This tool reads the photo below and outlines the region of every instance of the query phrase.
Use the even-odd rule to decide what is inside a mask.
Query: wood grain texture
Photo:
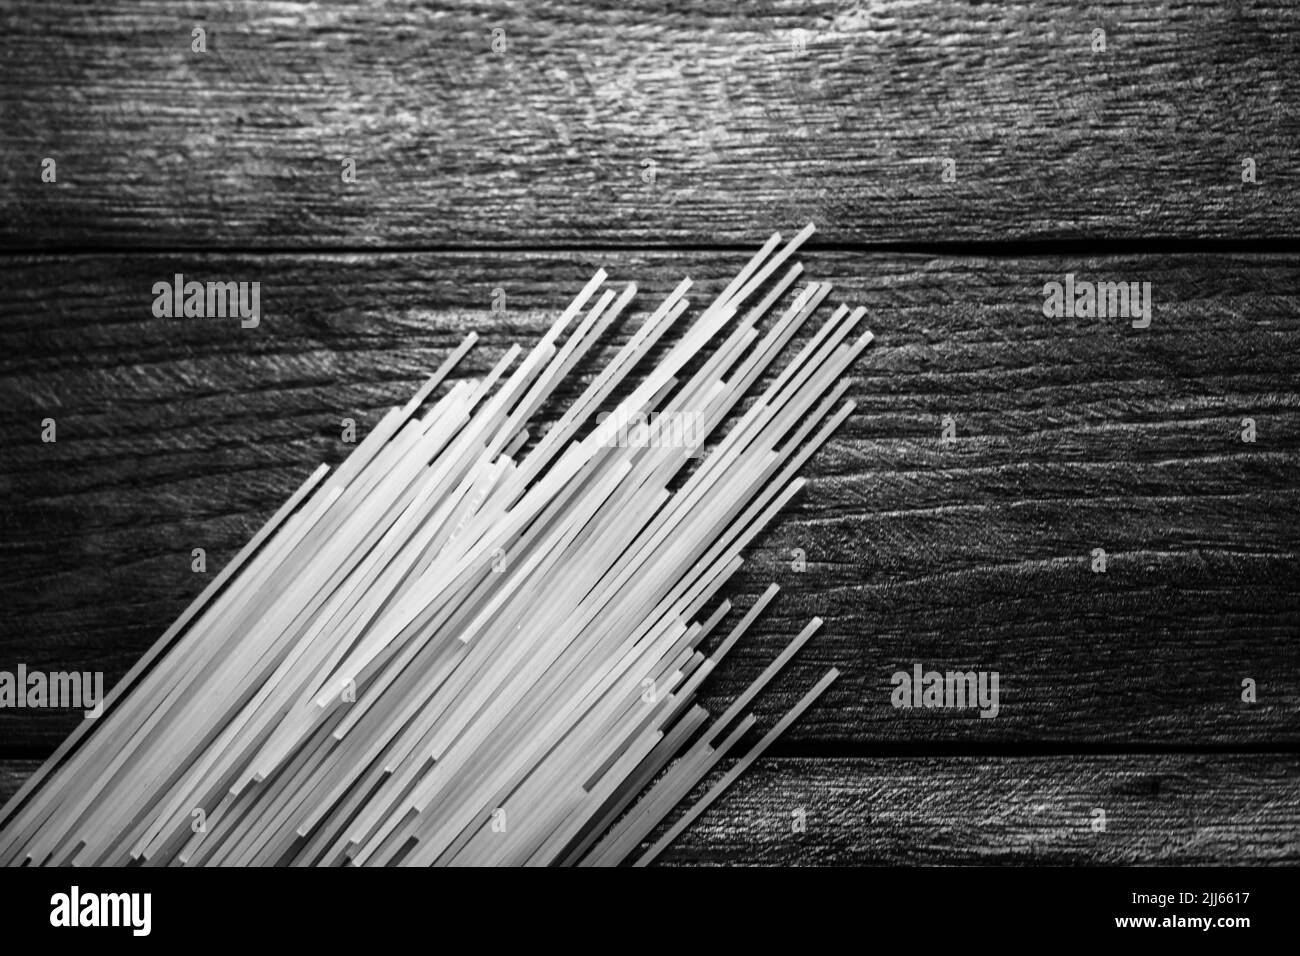
[[[761,759],[659,858],[663,865],[1189,865],[1300,864],[1300,759],[1294,755],[1170,755],[853,759]],[[34,761],[0,761],[0,801],[5,800],[36,767]],[[1106,810],[1106,832],[1094,832],[1091,826],[1094,808]],[[807,832],[793,833],[793,810],[805,812]]]
[[[7,801],[19,788],[26,779],[39,768],[40,762],[35,760],[6,760],[0,759],[0,801]]]
[[[870,760],[766,760],[751,767],[728,794],[687,830],[661,858],[663,864],[826,865],[1167,865],[1292,864],[1300,862],[1300,766],[1295,756],[1070,756],[1035,759],[957,758]],[[805,808],[808,832],[792,833],[793,809]],[[1106,810],[1106,832],[1094,832],[1091,825],[1095,808]]]
[[[707,706],[732,698],[814,614],[827,624],[757,707],[769,723],[831,664],[845,675],[789,734],[780,754],[963,751],[1016,746],[1286,748],[1300,743],[1297,676],[1300,422],[1300,310],[1297,256],[1159,255],[1102,258],[951,258],[831,252],[803,256],[809,277],[837,283],[832,299],[866,304],[877,341],[856,368],[856,414],[806,469],[811,487],[756,545],[728,592],[742,608],[772,579],[786,592],[704,688]],[[485,336],[466,371],[484,370],[512,341],[529,343],[599,265],[640,284],[639,308],[648,309],[686,273],[701,278],[693,302],[706,303],[744,259],[725,252],[624,252],[616,254],[104,255],[10,257],[0,281],[0,603],[0,667],[103,670],[111,684],[204,585],[190,570],[190,549],[203,546],[214,574],[320,460],[341,460],[340,419],[367,426],[407,396],[469,328]],[[1002,712],[992,721],[955,711],[896,710],[889,705],[890,675],[917,663],[1000,672]],[[1153,283],[1152,327],[1135,331],[1123,320],[1044,318],[1042,284],[1066,273]],[[151,285],[180,271],[192,278],[261,281],[264,318],[258,330],[243,330],[235,319],[153,319]],[[65,711],[0,711],[0,756],[47,754],[76,721]],[[1090,573],[1089,552],[1101,546],[1110,554],[1107,574]],[[58,420],[58,443],[40,443],[41,419]],[[955,416],[957,441],[940,442],[941,417]],[[1257,704],[1239,698],[1244,677],[1259,683]],[[1258,441],[1241,442],[1242,417],[1256,419]],[[807,552],[806,572],[791,569],[792,548]],[[505,290],[505,313],[490,313],[494,289]]]
[[[814,218],[831,242],[890,242],[1084,237],[1295,238],[1300,171],[1294,160],[1300,98],[1300,7],[1279,0],[972,4],[958,0],[733,4],[729,2],[465,3],[447,2],[217,2],[186,10],[160,0],[48,0],[0,8],[0,247],[290,248],[583,243],[747,243],[758,233]],[[191,52],[191,29],[206,28],[208,52]],[[41,182],[41,160],[57,161],[58,182]],[[357,160],[357,183],[341,182],[345,157]],[[1241,182],[1245,157],[1257,162],[1257,184]],[[956,161],[956,182],[940,179],[946,157]],[[1092,50],[1096,29],[1106,30],[1106,50]],[[507,46],[494,54],[491,31],[500,29]],[[793,47],[797,30],[806,31],[803,53]]]

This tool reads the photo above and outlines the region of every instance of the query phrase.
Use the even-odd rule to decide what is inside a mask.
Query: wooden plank
[[[0,247],[332,247],[590,243],[750,243],[765,232],[815,218],[825,239],[844,243],[1087,237],[1295,237],[1300,171],[1291,159],[1300,129],[1300,8],[1283,2],[1027,2],[979,5],[953,0],[865,4],[840,0],[762,4],[633,2],[493,4],[401,2],[215,2],[185,14],[163,0],[40,0],[0,9],[0,202]],[[194,27],[206,29],[206,54],[191,50]],[[44,158],[57,162],[57,183],[40,178]],[[1246,158],[1256,162],[1256,184],[1241,182]],[[356,183],[342,181],[346,158],[356,161]],[[1098,29],[1105,31],[1105,50],[1093,50]],[[494,29],[506,46],[493,52]]]
[[[766,758],[759,761],[661,856],[664,865],[1146,865],[1263,865],[1300,863],[1300,759],[1293,755],[1167,755],[825,759]],[[6,799],[36,766],[34,761],[0,761],[0,800]],[[1105,832],[1093,830],[1096,809],[1105,810]],[[793,832],[796,810],[804,811],[805,832]]]
[[[759,702],[760,717],[773,719],[831,664],[845,674],[789,736],[790,747],[980,746],[1021,741],[1263,747],[1300,741],[1295,635],[1300,617],[1296,469],[1300,461],[1300,313],[1295,296],[1300,263],[1295,256],[1194,255],[1001,259],[941,258],[837,252],[804,257],[809,276],[836,282],[832,299],[866,304],[876,336],[850,392],[860,409],[807,469],[811,487],[755,546],[729,592],[743,608],[773,579],[785,592],[705,687],[705,703],[715,707],[737,694],[814,614],[826,626]],[[341,459],[340,419],[355,417],[363,434],[386,406],[403,401],[469,328],[485,336],[467,369],[482,371],[513,341],[530,342],[599,265],[642,284],[642,310],[688,274],[704,278],[692,300],[704,303],[740,265],[738,255],[631,251],[603,257],[574,254],[458,254],[12,257],[0,280],[0,590],[0,668],[104,670],[110,684],[168,625],[206,581],[191,571],[191,548],[204,547],[213,574],[320,461]],[[1066,274],[1153,282],[1154,321],[1142,331],[1121,320],[1044,318],[1042,283]],[[151,316],[152,284],[173,275],[261,282],[264,317],[258,329],[242,329],[237,319],[159,319]],[[1001,698],[996,720],[962,711],[893,708],[890,676],[914,665],[999,672]],[[0,754],[47,754],[76,721],[67,711],[0,710]],[[1090,572],[1092,548],[1108,551],[1107,574]],[[43,418],[58,420],[58,442],[39,441]],[[942,416],[955,416],[956,441],[940,441]],[[1256,420],[1257,442],[1241,441],[1242,418]],[[1242,679],[1258,683],[1258,702],[1242,702]],[[792,549],[806,552],[806,571],[792,569]],[[506,311],[490,311],[498,288]]]
[[[0,759],[0,801],[7,801],[22,785],[25,780],[40,767],[40,761],[34,760],[6,760]]]
[[[1192,755],[824,760],[765,760],[758,763],[660,858],[663,864],[840,865],[1173,865],[1294,864],[1300,860],[1300,763],[1295,756]],[[794,833],[794,811],[804,809],[807,832]],[[1105,832],[1093,830],[1096,809],[1105,810]]]

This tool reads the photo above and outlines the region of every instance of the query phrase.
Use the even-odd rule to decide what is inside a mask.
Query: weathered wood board
[[[0,10],[0,127],[6,135],[0,172],[0,245],[16,249],[110,247],[288,248],[498,245],[748,243],[756,233],[816,220],[828,241],[868,243],[1145,238],[1296,239],[1300,170],[1292,159],[1300,127],[1300,8],[1286,2],[1036,3],[729,3],[599,2],[595,3],[219,2],[188,10],[170,3],[45,0]],[[57,184],[40,179],[45,158],[56,161]],[[204,28],[206,53],[194,52],[193,28]],[[1254,162],[1254,183],[1242,183],[1244,160]],[[343,182],[346,159],[355,160],[355,182]]]
[[[1293,293],[1300,263],[1295,257],[1221,256],[989,259],[826,253],[804,256],[809,276],[837,282],[835,297],[866,305],[878,339],[855,369],[856,414],[806,469],[811,486],[756,544],[728,593],[743,608],[773,579],[786,592],[706,687],[709,703],[733,697],[814,614],[826,619],[822,632],[760,704],[772,719],[830,664],[846,675],[786,739],[791,747],[933,747],[1073,741],[1083,744],[1265,747],[1300,742],[1295,636],[1300,596],[1297,466],[1300,462],[1300,311]],[[351,416],[364,426],[407,396],[470,327],[485,334],[466,371],[484,370],[511,341],[530,341],[598,265],[641,284],[643,309],[686,274],[707,276],[694,300],[702,303],[740,263],[735,254],[120,256],[14,259],[0,278],[0,394],[9,412],[1,427],[3,657],[36,667],[124,672],[206,582],[191,570],[191,549],[205,547],[213,574],[318,462],[342,459],[341,420]],[[1044,280],[1067,272],[1152,282],[1152,326],[1139,330],[1123,319],[1048,319],[1042,314]],[[179,272],[192,276],[261,280],[264,318],[256,330],[235,320],[153,318],[151,284]],[[1000,672],[999,716],[891,707],[891,674],[917,664]],[[66,711],[0,712],[9,754],[47,752],[76,721]],[[58,442],[40,442],[45,417],[57,419]],[[1242,679],[1258,683],[1258,702],[1242,702]],[[1107,551],[1107,572],[1094,574],[1093,548]],[[1242,419],[1256,421],[1256,441],[1242,441]],[[490,312],[494,289],[504,290],[505,313]],[[941,439],[943,417],[953,417],[955,441]]]

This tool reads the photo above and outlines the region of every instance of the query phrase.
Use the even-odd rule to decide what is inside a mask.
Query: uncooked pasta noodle
[[[538,414],[633,300],[637,288],[607,289],[600,270],[529,351],[514,345],[480,379],[448,377],[477,341],[472,333],[404,406],[391,409],[335,471],[316,470],[109,694],[101,717],[84,722],[0,812],[0,860],[12,865],[611,865],[651,861],[835,680],[834,668],[665,831],[675,809],[709,778],[757,723],[746,709],[822,624],[816,617],[723,713],[712,717],[694,699],[702,683],[775,597],[775,583],[714,643],[732,605],[709,606],[742,562],[741,553],[804,485],[797,472],[851,412],[844,375],[872,338],[858,327],[865,310],[840,306],[795,349],[789,347],[831,291],[816,281],[792,292],[790,305],[768,318],[802,273],[791,258],[812,226],[785,245],[776,234],[682,333],[690,281],[684,281],[643,321],[565,410],[541,427]]]

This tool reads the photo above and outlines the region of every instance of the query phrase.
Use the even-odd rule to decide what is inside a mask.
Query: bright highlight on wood
[[[647,851],[636,851],[756,723],[744,710],[819,627],[816,618],[725,712],[714,719],[693,700],[699,686],[778,592],[773,584],[709,653],[700,649],[731,611],[728,601],[700,617],[742,561],[740,553],[803,486],[796,473],[852,411],[842,377],[872,338],[856,328],[866,310],[840,306],[782,367],[777,361],[831,289],[812,282],[760,333],[757,326],[801,275],[791,256],[812,231],[811,225],[784,246],[776,234],[636,384],[630,377],[687,311],[688,279],[675,289],[538,439],[537,412],[628,306],[637,289],[602,290],[607,274],[600,270],[529,353],[514,345],[483,378],[457,380],[420,413],[477,339],[471,334],[405,406],[391,409],[332,475],[321,465],[110,693],[101,718],[84,722],[0,812],[0,861],[12,865],[610,865],[651,861],[835,680],[832,670]],[[655,414],[695,416],[707,450],[611,437],[594,423],[602,410],[622,424]]]

